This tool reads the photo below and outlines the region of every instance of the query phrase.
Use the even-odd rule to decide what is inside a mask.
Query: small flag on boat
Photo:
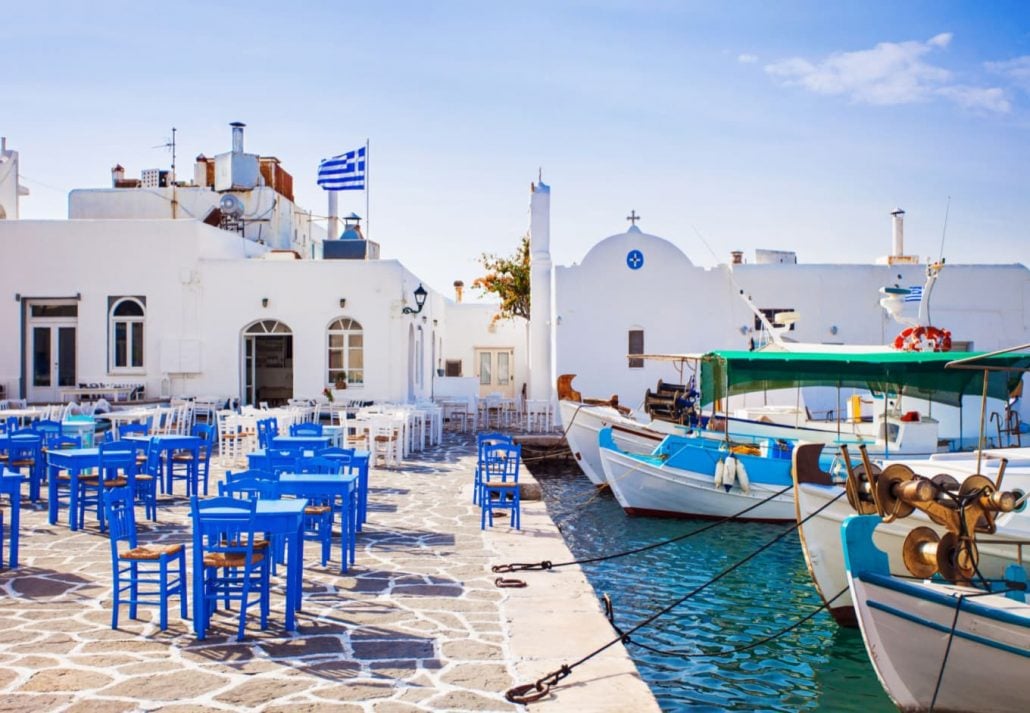
[[[907,302],[920,302],[922,298],[923,286],[913,286],[909,288],[909,293],[905,296],[904,301]]]
[[[317,184],[330,191],[349,190],[365,190],[366,162],[366,147],[362,147],[321,161],[318,172]]]

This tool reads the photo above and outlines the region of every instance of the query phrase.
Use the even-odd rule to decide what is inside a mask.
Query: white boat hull
[[[656,422],[645,426],[609,407],[587,405],[577,402],[564,400],[559,402],[559,411],[570,449],[579,467],[592,483],[599,486],[606,482],[600,458],[598,436],[601,429],[609,426],[613,427],[613,437],[619,448],[636,453],[649,453],[659,444],[667,433],[677,432],[674,423]]]
[[[870,534],[881,525],[875,516],[850,518],[842,531],[843,547],[848,553],[849,567],[848,578],[866,648],[882,686],[901,711],[970,711],[980,713],[1007,713],[1025,709],[1030,695],[1030,607],[1023,601],[968,587],[891,576],[884,554],[870,543]]]
[[[784,488],[752,483],[748,494],[735,486],[727,493],[724,488],[715,489],[713,475],[678,469],[663,469],[657,462],[653,465],[610,449],[601,448],[601,460],[607,482],[619,503],[629,515],[638,515],[719,518],[734,516],[764,500]],[[794,519],[793,497],[789,491],[746,513],[743,517],[749,520],[772,521],[789,521]]]

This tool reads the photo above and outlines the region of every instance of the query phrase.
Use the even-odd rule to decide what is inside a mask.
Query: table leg
[[[285,627],[287,631],[295,631],[295,612],[301,610],[302,598],[302,568],[303,518],[301,518],[296,531],[289,535],[287,574]]]
[[[70,469],[69,518],[69,527],[72,532],[78,530],[78,507],[79,485],[78,480],[80,473],[77,469]]]
[[[49,466],[48,485],[48,521],[51,526],[57,523],[59,514],[58,492],[58,474],[60,469],[53,466]]]
[[[11,518],[10,529],[9,552],[9,568],[16,568],[18,565],[19,541],[20,525],[20,487],[19,492],[11,497]]]

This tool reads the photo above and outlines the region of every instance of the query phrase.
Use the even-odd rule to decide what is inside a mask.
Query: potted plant
[[[346,389],[347,387],[346,375],[341,372],[336,375],[335,380],[335,388],[339,390]]]

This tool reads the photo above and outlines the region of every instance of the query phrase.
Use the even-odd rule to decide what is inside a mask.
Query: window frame
[[[364,330],[361,324],[353,317],[341,316],[331,320],[326,330],[326,360],[325,372],[327,376],[327,383],[331,388],[335,388],[336,378],[336,373],[343,372],[346,378],[347,388],[361,388],[365,385],[364,346]],[[356,367],[351,366],[351,355],[354,350],[360,350],[361,360],[361,366]],[[339,353],[342,367],[332,367],[334,351]],[[342,343],[339,347],[332,344],[334,335],[342,335]],[[359,336],[361,340],[358,346],[351,345],[354,336]],[[342,328],[335,328],[340,324]]]
[[[145,296],[109,296],[107,317],[108,329],[108,372],[114,374],[138,374],[146,372],[146,334],[147,308]],[[117,315],[116,310],[124,304],[135,304],[143,314],[137,315]],[[124,363],[119,363],[119,329],[124,325],[124,338],[125,342]]]

